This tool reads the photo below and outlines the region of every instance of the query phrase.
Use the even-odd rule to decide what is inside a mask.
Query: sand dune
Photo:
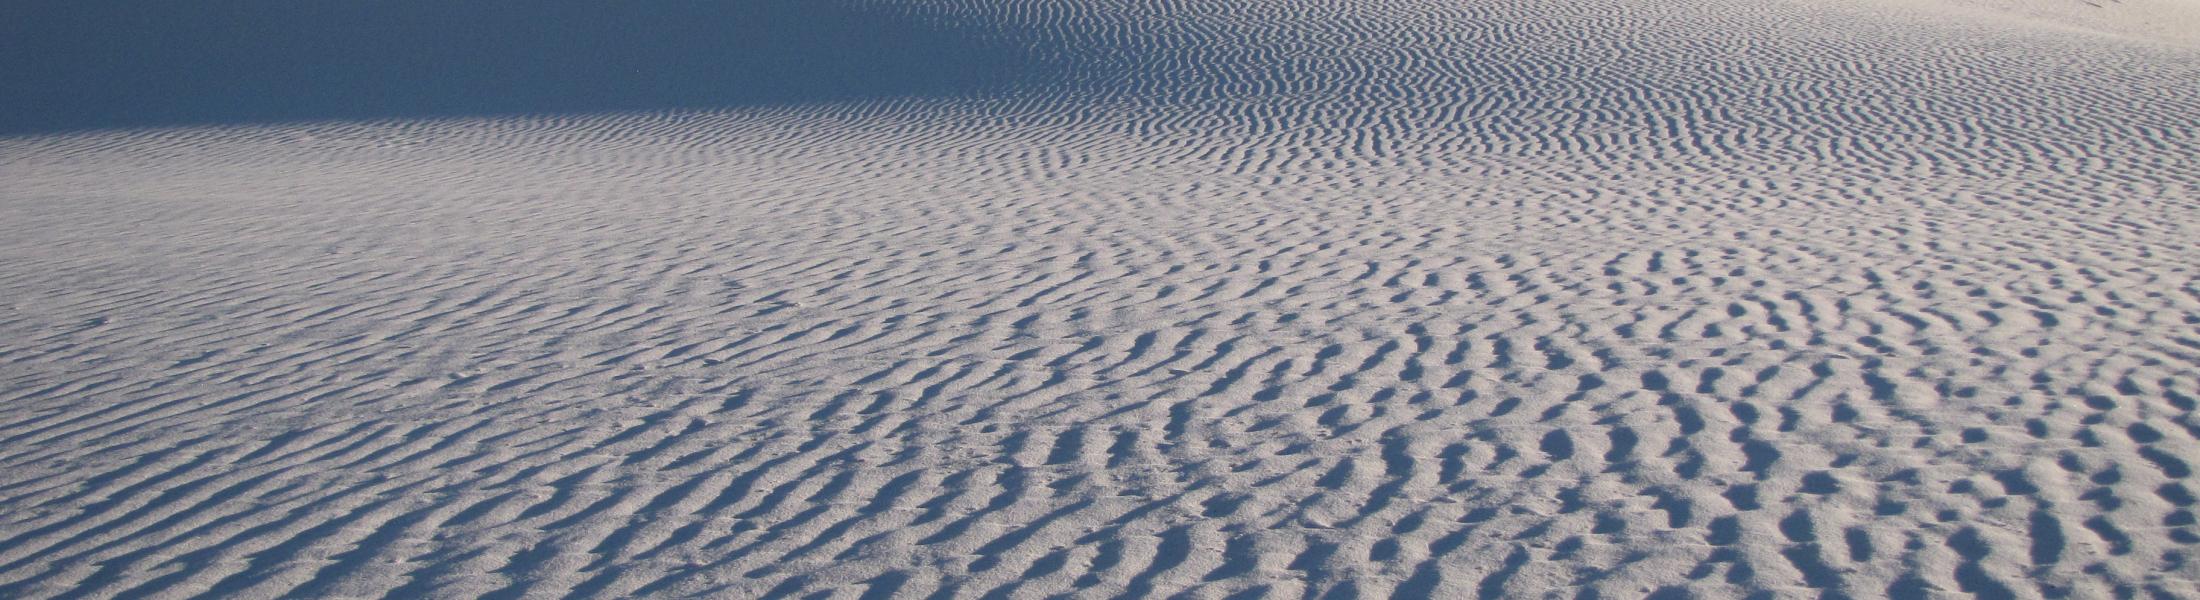
[[[1998,17],[2012,22],[2001,26],[2059,28],[2144,42],[2169,44],[2190,47],[2200,46],[2200,3],[2187,0],[2110,0],[2105,2],[2089,0],[2056,1],[2050,0],[1936,0],[1920,4],[1910,4],[1906,8],[1939,9],[1953,14],[1943,17],[1954,20]]]
[[[644,98],[629,112],[568,112],[565,104],[383,104],[359,115],[307,103],[269,119],[190,110],[166,129],[93,111],[43,113],[0,146],[0,597],[1705,597],[2191,597],[2200,595],[2194,461],[2200,461],[2200,196],[2200,51],[2172,40],[1938,6],[1852,1],[1487,3],[1422,0],[993,2],[871,1],[820,6],[948,33],[895,39],[910,57],[969,57],[970,40],[1023,53],[1002,62],[941,61],[957,78],[839,79],[837,92],[743,99],[723,90]]]

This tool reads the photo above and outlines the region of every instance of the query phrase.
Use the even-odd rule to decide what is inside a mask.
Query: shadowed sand
[[[2062,22],[1961,3],[1738,1],[1459,2],[1430,0],[902,2],[843,3],[775,45],[856,44],[814,71],[686,51],[743,46],[636,13],[586,24],[501,6],[449,10],[576,26],[599,56],[555,48],[581,64],[754,69],[657,96],[645,76],[604,69],[540,74],[530,97],[475,96],[481,65],[548,42],[436,47],[445,83],[363,109],[288,89],[297,111],[228,106],[200,84],[200,107],[115,95],[0,143],[0,597],[758,597],[909,598],[1196,597],[2198,597],[2200,425],[2200,196],[2200,51],[2148,34],[2131,13]],[[400,57],[385,23],[319,57]],[[558,93],[569,77],[647,110],[613,113]],[[664,54],[602,45],[643,24],[673,32]],[[718,11],[813,8],[699,3],[666,6],[688,23]],[[319,89],[383,81],[366,62]],[[139,115],[196,127],[120,128]]]
[[[1076,67],[1000,37],[981,23],[954,23],[929,7],[876,5],[848,0],[482,1],[295,2],[268,0],[66,2],[33,0],[0,6],[0,66],[1,134],[147,126],[716,108],[962,94],[1046,85]]]

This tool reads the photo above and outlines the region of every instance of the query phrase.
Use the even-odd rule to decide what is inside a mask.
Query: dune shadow
[[[1040,85],[1066,77],[1072,68],[978,24],[836,0],[538,0],[319,2],[288,0],[217,0],[210,2],[20,0],[0,7],[0,134],[44,133],[117,127],[733,107],[891,97],[979,93],[1008,86]]]

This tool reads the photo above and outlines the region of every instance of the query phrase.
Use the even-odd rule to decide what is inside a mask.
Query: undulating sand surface
[[[2189,1],[1587,0],[1578,2],[1391,0],[869,1],[842,5],[1025,48],[1059,70],[955,92],[759,103],[713,110],[266,123],[13,134],[0,147],[0,597],[1496,597],[2200,597],[2200,418],[2200,58]]]

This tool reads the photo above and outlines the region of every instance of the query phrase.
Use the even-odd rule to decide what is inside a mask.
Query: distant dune
[[[1907,8],[1944,9],[1951,14],[1945,17],[1952,20],[1983,17],[1997,17],[2015,20],[1998,27],[2035,27],[2064,28],[2125,38],[2130,40],[2178,45],[2189,48],[2200,47],[2200,3],[2189,0],[1931,0],[1921,3],[1903,3]]]
[[[344,119],[385,119],[709,108],[975,93],[1041,85],[1077,68],[1040,55],[980,23],[951,23],[941,8],[848,0],[656,0],[640,2],[538,0],[319,2],[241,0],[189,3],[136,0],[93,2],[27,0],[0,7],[0,71],[9,74],[0,85],[9,110],[0,111],[0,134],[51,133],[103,128]]]
[[[1643,1],[1215,0],[521,3],[275,3],[252,0],[212,5],[21,3],[0,11],[6,39],[0,145],[0,598],[1777,597],[2200,598],[2200,418],[2200,59],[2190,2],[2018,0]]]

